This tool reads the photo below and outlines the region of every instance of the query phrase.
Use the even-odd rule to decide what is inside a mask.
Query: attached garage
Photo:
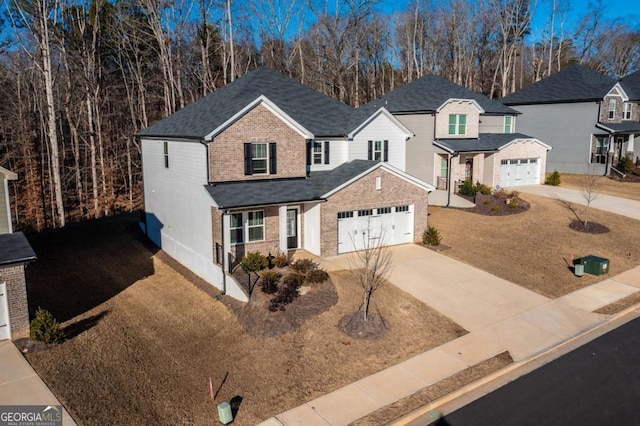
[[[389,207],[380,207],[351,211],[342,211],[337,213],[338,227],[338,254],[346,253],[378,245],[381,238],[383,245],[396,245],[414,242],[414,205],[400,205]]]
[[[501,160],[500,175],[503,187],[508,187],[526,185],[540,184],[540,158],[525,158],[523,159],[505,159]]]

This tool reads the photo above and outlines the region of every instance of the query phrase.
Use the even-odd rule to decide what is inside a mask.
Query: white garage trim
[[[378,240],[382,238],[382,245],[388,246],[409,243],[413,242],[414,232],[414,205],[400,205],[389,207],[380,207],[351,211],[337,212],[338,228],[338,254],[346,253],[378,245]]]
[[[11,333],[9,320],[8,301],[7,291],[6,287],[6,283],[2,282],[4,283],[0,283],[0,340],[5,340],[11,338]]]
[[[539,158],[523,158],[518,159],[501,159],[500,174],[501,186],[506,187],[540,184],[540,164],[541,162]]]

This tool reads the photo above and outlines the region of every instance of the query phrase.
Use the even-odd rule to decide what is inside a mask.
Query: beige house
[[[406,162],[403,168],[406,172],[441,189],[455,189],[466,180],[480,182],[495,188],[537,184],[544,180],[544,175],[547,151],[552,148],[538,139],[516,132],[517,111],[438,76],[428,75],[395,90],[364,106],[363,110],[374,110],[382,106],[387,110],[415,135],[406,144]]]
[[[428,194],[434,187],[403,171],[407,141],[414,134],[383,107],[365,114],[266,68],[260,68],[138,133],[142,148],[146,221],[144,225],[147,234],[152,241],[199,276],[240,300],[248,298],[229,273],[245,253],[257,251],[273,255],[301,249],[320,256],[329,256],[359,250],[374,242],[390,245],[418,242],[427,224]]]

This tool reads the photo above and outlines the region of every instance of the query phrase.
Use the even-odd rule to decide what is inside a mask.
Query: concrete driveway
[[[391,247],[394,267],[389,278],[390,282],[459,324],[472,334],[477,345],[499,346],[504,350],[508,350],[516,361],[530,357],[603,321],[606,316],[586,311],[574,303],[568,303],[564,300],[553,300],[483,271],[477,268],[416,244]],[[349,254],[323,259],[322,266],[330,270],[350,269]],[[626,293],[636,292],[638,288],[630,287]]]
[[[591,203],[591,207],[602,210],[640,220],[640,201],[634,200],[603,194],[598,194],[596,198]],[[582,205],[586,205],[586,201],[580,190],[548,185],[530,185],[528,186],[522,186],[511,188],[523,193],[528,193],[569,202]]]

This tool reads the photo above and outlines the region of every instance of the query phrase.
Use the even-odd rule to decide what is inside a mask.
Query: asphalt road
[[[433,423],[440,426],[485,425],[552,425],[556,426],[621,425],[640,425],[640,317],[624,325],[524,376]]]

